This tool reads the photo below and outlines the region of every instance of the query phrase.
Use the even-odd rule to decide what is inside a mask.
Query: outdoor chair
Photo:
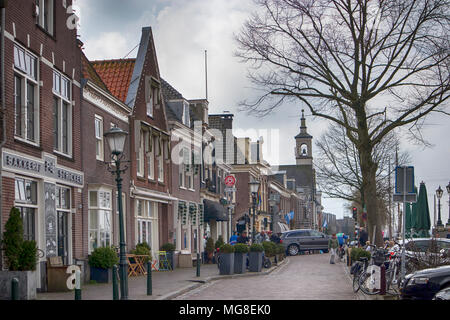
[[[136,276],[138,275],[138,271],[139,265],[134,256],[135,255],[126,255],[128,263],[128,276]]]

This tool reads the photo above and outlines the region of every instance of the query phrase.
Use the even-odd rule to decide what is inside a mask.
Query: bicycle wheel
[[[361,272],[356,272],[353,276],[353,289],[354,293],[357,293],[360,288],[359,285],[359,279]]]
[[[374,289],[375,280],[373,276],[373,272],[371,271],[366,271],[361,274],[359,278],[359,286],[362,292],[368,295],[375,295],[379,293],[381,289]]]

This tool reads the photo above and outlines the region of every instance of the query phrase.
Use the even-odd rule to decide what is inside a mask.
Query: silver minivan
[[[323,250],[324,252],[328,252],[328,245],[329,237],[325,234],[316,230],[310,229],[298,229],[296,230],[292,230],[282,233],[281,237],[282,243],[286,249],[288,254],[293,256],[297,255],[300,251],[313,250]]]

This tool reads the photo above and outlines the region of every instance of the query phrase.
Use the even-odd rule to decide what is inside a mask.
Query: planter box
[[[232,275],[234,272],[234,253],[221,253],[220,256],[220,263],[219,265],[220,275]]]
[[[249,255],[249,271],[252,272],[261,272],[262,268],[262,260],[263,252],[250,252]]]
[[[247,254],[245,253],[234,253],[234,273],[239,274],[245,273],[246,271],[246,262]]]
[[[0,271],[0,300],[11,300],[11,282],[13,278],[17,278],[19,281],[19,300],[36,300],[37,275],[37,271]]]
[[[97,282],[98,283],[108,283],[111,278],[112,280],[112,274],[111,269],[105,269],[93,267],[90,267],[90,278],[91,282],[93,280]]]

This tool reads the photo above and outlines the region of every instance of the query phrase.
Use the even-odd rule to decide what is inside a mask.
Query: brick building
[[[35,241],[44,254],[37,267],[37,289],[46,290],[46,258],[60,256],[65,264],[71,264],[82,255],[82,224],[81,196],[84,183],[80,145],[81,141],[80,94],[80,52],[75,29],[69,29],[66,24],[71,14],[67,13],[72,1],[36,0],[8,1],[5,23],[5,102],[6,108],[4,118],[6,133],[4,146],[1,151],[2,159],[2,175],[1,233],[8,218],[11,207],[15,206],[21,211],[24,225],[24,238]]]
[[[82,238],[78,239],[82,244],[82,257],[84,262],[85,270],[87,270],[87,257],[95,248],[114,245],[119,247],[119,220],[116,183],[115,178],[108,170],[107,162],[111,162],[111,153],[107,142],[104,137],[104,133],[114,127],[118,127],[127,132],[129,131],[129,116],[131,112],[131,108],[112,94],[83,53],[82,54],[82,103],[81,120],[83,124],[82,137],[82,153],[83,169],[85,176],[85,187],[82,194],[83,202],[83,229]],[[122,174],[122,193],[125,241],[128,250],[133,248],[134,230],[130,213],[130,170],[125,170]],[[125,143],[123,160],[129,159],[130,153],[129,134]],[[110,169],[115,169],[115,165],[109,165]]]
[[[171,138],[171,180],[172,184],[171,195],[175,198],[173,208],[173,224],[169,226],[169,232],[173,235],[171,239],[175,245],[179,256],[179,265],[183,267],[192,266],[192,260],[196,258],[196,253],[203,252],[203,243],[202,239],[204,234],[203,225],[203,205],[200,198],[200,177],[201,163],[199,163],[202,145],[201,136],[194,135],[194,127],[195,121],[201,120],[196,118],[195,114],[190,112],[190,106],[189,101],[182,96],[179,92],[163,79],[161,79],[164,102]]]
[[[112,94],[128,106],[131,110],[129,125],[130,141],[130,151],[129,155],[130,165],[130,200],[129,221],[131,226],[130,234],[134,237],[129,245],[129,249],[139,243],[148,242],[154,254],[162,244],[173,241],[174,235],[169,231],[174,223],[173,218],[172,200],[177,200],[170,195],[171,182],[170,147],[170,137],[161,91],[161,83],[156,53],[151,28],[146,26],[142,31],[142,35],[136,59],[126,59],[93,61],[92,63],[95,69]]]

